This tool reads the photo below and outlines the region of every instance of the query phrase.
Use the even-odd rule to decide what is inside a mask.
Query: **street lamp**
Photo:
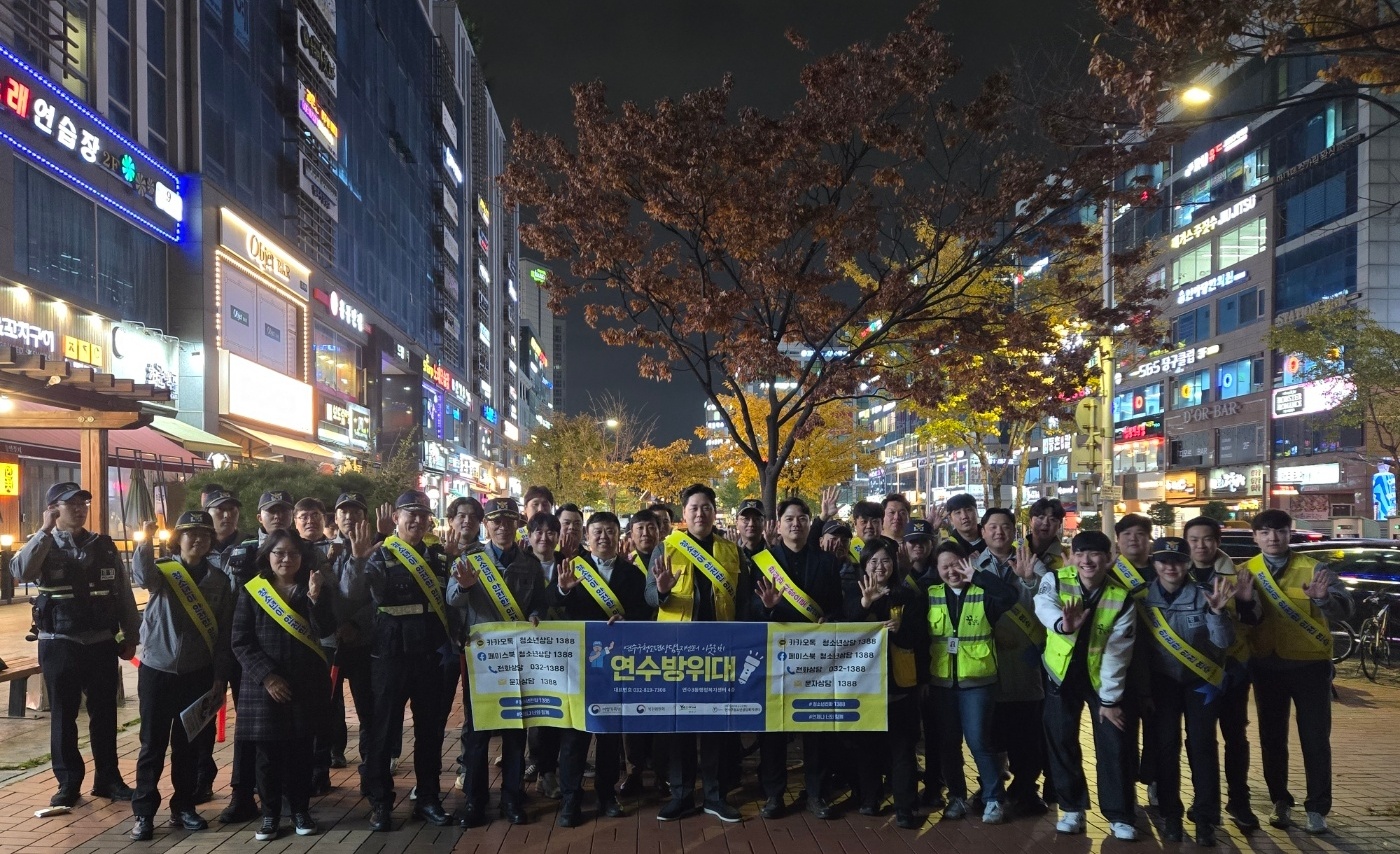
[[[616,430],[620,425],[619,419],[613,418],[608,418],[605,422],[605,426],[612,430]]]
[[[1197,85],[1193,85],[1184,90],[1180,96],[1182,103],[1189,106],[1201,106],[1209,102],[1213,96],[1211,92],[1203,86]]]

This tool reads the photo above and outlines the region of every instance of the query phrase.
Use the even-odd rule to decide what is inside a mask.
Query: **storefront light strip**
[[[181,241],[181,224],[177,223],[173,232],[157,225],[145,217],[135,212],[62,167],[27,146],[22,142],[4,131],[0,131],[0,137],[12,147],[89,194],[95,196],[108,206],[120,211],[128,217],[164,239],[177,244]]]
[[[301,293],[291,286],[284,284],[271,277],[264,271],[250,264],[243,259],[221,247],[216,250],[216,255],[220,260],[232,263],[248,274],[255,277],[258,281],[267,283],[276,292],[290,296],[300,305],[305,305],[308,301],[307,295]]]
[[[0,54],[30,73],[41,85],[110,135],[130,148],[132,154],[174,182],[174,189],[177,194],[181,193],[179,176],[167,166],[155,158],[104,119],[101,115],[77,99],[3,44],[0,44]]]

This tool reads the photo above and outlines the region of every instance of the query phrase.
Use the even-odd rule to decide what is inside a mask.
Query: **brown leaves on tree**
[[[1020,257],[1098,255],[1097,241],[1068,211],[1123,161],[1087,157],[1052,168],[1042,155],[1045,140],[1027,135],[1005,77],[993,76],[973,99],[957,102],[941,93],[959,66],[942,35],[930,27],[927,3],[910,14],[905,27],[877,45],[857,45],[812,61],[801,73],[804,94],[786,111],[773,117],[731,104],[732,81],[645,108],[629,102],[613,108],[600,81],[574,86],[576,145],[518,127],[504,181],[509,199],[535,215],[522,229],[523,242],[550,259],[566,259],[570,275],[549,277],[553,308],[576,294],[592,294],[584,316],[612,345],[641,347],[640,374],[664,380],[678,370],[693,375],[710,401],[733,395],[741,405],[722,409],[730,437],[758,474],[769,501],[795,441],[822,406],[875,393],[896,397],[949,382],[950,353],[987,351],[1044,322],[1027,309],[978,291],[988,272],[1014,268]],[[1057,289],[1055,301],[1075,307],[1091,335],[1139,312],[1128,287],[1112,311],[1096,303],[1098,282],[1048,276],[1042,286]]]

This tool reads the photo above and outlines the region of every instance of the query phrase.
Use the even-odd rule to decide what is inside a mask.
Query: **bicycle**
[[[1356,652],[1357,633],[1347,621],[1340,620],[1330,623],[1330,630],[1333,640],[1332,650],[1333,648],[1332,661],[1334,665],[1342,663],[1350,658]]]
[[[1395,594],[1374,593],[1366,598],[1365,604],[1380,606],[1375,614],[1365,620],[1357,634],[1362,672],[1372,681],[1376,681],[1382,667],[1388,668],[1391,663],[1391,644],[1388,632],[1390,607],[1400,596]]]

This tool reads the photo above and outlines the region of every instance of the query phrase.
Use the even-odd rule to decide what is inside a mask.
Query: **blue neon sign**
[[[184,182],[174,171],[117,130],[99,114],[27,63],[7,46],[0,43],[0,138],[31,162],[168,241],[179,243],[184,232],[185,210]]]

